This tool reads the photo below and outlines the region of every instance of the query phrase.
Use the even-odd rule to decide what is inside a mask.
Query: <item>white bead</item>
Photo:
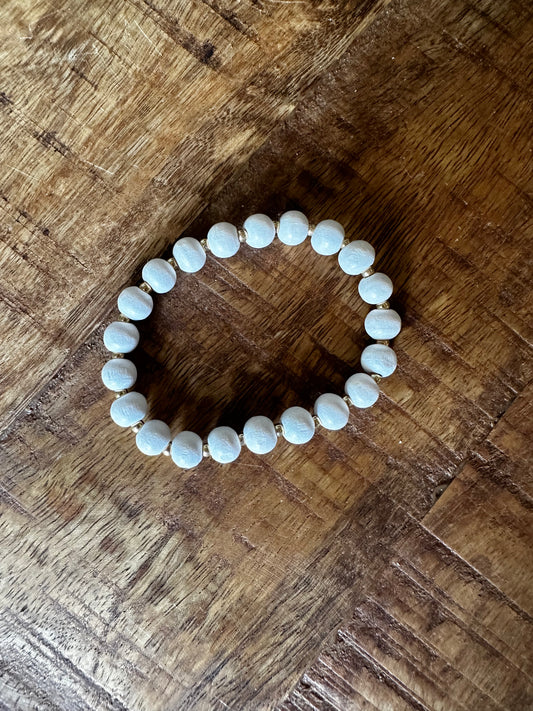
[[[171,457],[176,465],[184,469],[189,469],[195,467],[202,461],[203,455],[203,446],[202,439],[196,433],[189,431],[182,431],[175,436],[171,444]]]
[[[334,220],[325,220],[318,223],[314,229],[311,238],[311,244],[313,248],[318,254],[325,255],[332,255],[338,252],[341,248],[345,234],[344,229],[341,224]]]
[[[161,454],[169,444],[171,437],[170,429],[166,423],[160,420],[150,420],[144,424],[136,435],[136,444],[139,450],[146,455],[153,456]]]
[[[116,424],[122,427],[130,427],[136,424],[146,416],[148,409],[146,398],[140,393],[134,391],[126,394],[115,400],[112,404],[110,410],[111,417]]]
[[[376,340],[389,340],[395,338],[399,333],[401,329],[401,319],[399,315],[395,310],[389,309],[374,309],[369,312],[365,319],[365,330],[370,337]]]
[[[353,275],[357,275],[361,274],[371,267],[375,259],[375,250],[369,243],[363,240],[354,240],[340,250],[338,257],[338,261],[341,268],[346,274]]]
[[[228,463],[234,461],[239,455],[241,448],[240,440],[236,431],[230,427],[224,426],[213,429],[209,434],[207,440],[210,455],[216,461],[220,463]]]
[[[120,294],[118,298],[118,310],[125,316],[133,320],[144,320],[149,316],[153,308],[153,301],[151,296],[136,286],[131,286],[124,289]]]
[[[142,279],[149,284],[155,292],[160,294],[169,292],[174,286],[177,278],[175,270],[167,260],[156,258],[147,262],[144,266],[142,272]]]
[[[131,388],[135,384],[137,377],[137,369],[133,362],[127,359],[121,358],[114,358],[105,363],[102,369],[101,374],[102,380],[105,386],[110,390],[117,392]]]
[[[346,426],[349,418],[349,407],[342,397],[331,393],[326,393],[319,396],[315,402],[314,409],[316,415],[319,419],[322,426],[329,430],[339,430]]]
[[[345,391],[348,396],[355,407],[362,408],[367,408],[373,405],[378,399],[380,390],[378,385],[372,377],[364,373],[356,373],[348,378],[345,384]]]
[[[106,349],[114,353],[128,353],[134,350],[137,346],[140,338],[138,329],[134,324],[126,322],[116,321],[108,325],[104,332],[103,341]]]
[[[271,244],[274,239],[276,232],[275,226],[271,218],[263,214],[255,214],[248,217],[245,221],[243,226],[246,231],[247,235],[246,243],[255,248],[262,248]]]
[[[177,262],[180,269],[185,272],[192,273],[199,271],[205,265],[206,259],[206,253],[199,241],[191,237],[183,237],[176,242],[173,248],[173,255]]]
[[[292,246],[300,244],[306,239],[309,228],[309,223],[307,218],[302,212],[295,210],[291,210],[282,214],[279,220],[278,235],[279,240],[284,244]]]
[[[209,248],[215,256],[222,258],[230,257],[236,254],[240,246],[240,242],[237,229],[234,225],[226,222],[223,222],[214,224],[209,230],[207,236],[207,242]]]
[[[277,442],[277,435],[274,424],[269,418],[262,416],[254,416],[245,423],[243,430],[244,442],[249,450],[257,454],[264,454],[273,450]]]
[[[362,278],[358,286],[358,290],[361,297],[367,304],[382,304],[390,297],[393,291],[393,283],[389,277],[382,273],[377,272],[369,276]]]
[[[393,349],[384,344],[371,344],[365,348],[361,354],[361,367],[368,373],[375,373],[385,377],[390,376],[395,370],[397,366],[397,358]]]
[[[289,408],[283,412],[280,419],[283,429],[283,435],[286,440],[294,444],[303,444],[309,441],[313,436],[315,429],[315,424],[313,418],[309,412],[301,407],[295,406]]]

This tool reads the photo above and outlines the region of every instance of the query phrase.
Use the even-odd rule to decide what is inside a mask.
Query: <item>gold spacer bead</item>
[[[374,373],[370,375],[375,381],[376,383],[380,383],[383,378],[381,375]]]
[[[205,238],[201,240],[200,239],[200,243],[204,250],[204,251],[208,252],[209,250],[208,240]]]
[[[313,415],[312,417],[315,425],[317,427],[321,427],[322,425],[322,424],[318,416],[317,415]]]
[[[167,261],[174,269],[178,269],[178,264],[175,258],[174,257],[170,257]]]
[[[278,438],[282,436],[284,431],[281,423],[277,423],[279,424],[275,424],[275,428],[276,434]]]
[[[386,301],[384,302],[376,305],[376,308],[379,309],[389,309],[390,307],[390,305],[388,301]]]
[[[241,446],[244,445],[244,434],[242,433],[241,432],[238,436]]]
[[[113,357],[116,358],[123,358],[126,356],[122,353],[113,353]]]
[[[275,235],[278,236],[279,229],[280,225],[280,221],[276,219],[273,221],[275,228]]]
[[[376,344],[380,344],[388,346],[390,342],[388,341],[390,340],[375,340]]]
[[[130,428],[132,429],[132,430],[135,434],[139,432],[143,425],[145,424],[143,420],[141,420]]]
[[[316,226],[315,224],[309,223],[309,225],[307,235],[308,237],[312,236],[312,234]]]
[[[365,278],[373,274],[375,271],[373,267],[370,267],[365,271],[361,274],[362,279],[363,278]]]
[[[148,294],[152,291],[152,287],[146,282],[144,281],[139,285],[139,289],[144,292]]]
[[[341,248],[346,247],[349,243],[350,245],[350,240],[346,238],[345,238],[341,244]]]
[[[169,457],[171,453],[170,452],[170,442],[164,450],[163,450],[162,454],[165,456]]]
[[[206,443],[204,443],[202,449],[202,453],[204,458],[206,458],[210,457],[210,453],[208,444]]]
[[[118,321],[125,322],[130,322],[130,319],[122,314],[120,314],[118,318]]]
[[[353,403],[348,395],[344,395],[343,398],[344,401],[350,406],[354,405],[353,404]]]
[[[123,390],[115,392],[115,399],[118,399],[124,395],[128,393],[128,390]]]
[[[238,234],[240,243],[245,243],[247,240],[247,233],[245,229],[243,228],[238,228]]]

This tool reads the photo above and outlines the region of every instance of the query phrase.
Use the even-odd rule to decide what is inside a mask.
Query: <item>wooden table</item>
[[[324,711],[332,709],[522,711],[533,708],[532,417],[531,281],[533,28],[532,5],[526,0],[374,0],[350,2],[327,0],[5,0],[0,9],[1,221],[0,710],[143,710]],[[115,427],[107,414],[113,398],[100,382],[103,328],[116,316],[116,297],[123,286],[138,281],[143,262],[169,250],[182,233],[202,238],[215,220],[240,223],[253,211],[275,215],[290,208],[304,210],[313,222],[330,216],[342,222],[349,237],[369,239],[377,249],[377,265],[395,280],[394,304],[405,326],[395,343],[400,365],[372,409],[353,413],[346,430],[319,433],[304,447],[283,444],[262,459],[246,452],[233,466],[205,461],[197,470],[181,471],[166,456],[150,459],[137,452],[132,433]],[[175,291],[159,299],[135,357],[153,416],[204,435],[218,423],[238,427],[258,411],[275,419],[289,405],[311,406],[320,391],[341,392],[366,342],[356,280],[340,273],[334,257],[318,258],[308,245],[291,249],[278,243],[263,251],[244,246],[233,260],[212,259],[199,275],[180,275]]]

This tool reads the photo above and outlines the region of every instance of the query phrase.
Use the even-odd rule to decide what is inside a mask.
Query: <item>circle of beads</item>
[[[278,439],[282,437],[293,444],[304,444],[312,438],[317,428],[340,430],[348,423],[350,408],[368,408],[377,401],[380,391],[379,383],[394,372],[398,361],[390,343],[401,331],[401,316],[388,303],[394,287],[388,276],[374,269],[375,249],[365,240],[347,240],[341,223],[327,218],[311,226],[303,213],[292,210],[284,213],[275,221],[263,214],[250,215],[239,229],[226,221],[211,226],[205,239],[182,237],[173,245],[173,256],[168,259],[153,258],[144,265],[140,284],[124,288],[118,298],[119,317],[105,328],[103,340],[106,348],[114,355],[102,368],[102,379],[106,387],[116,394],[109,413],[115,423],[134,432],[138,449],[148,455],[168,455],[180,467],[186,469],[196,467],[206,457],[221,463],[228,463],[237,459],[243,447],[257,454],[266,454],[275,448]],[[374,342],[365,347],[361,354],[361,372],[356,372],[347,379],[343,395],[325,392],[316,399],[312,411],[296,406],[287,408],[276,423],[261,415],[250,417],[240,433],[227,426],[215,427],[203,441],[195,432],[181,431],[173,438],[167,423],[148,417],[148,404],[144,396],[133,389],[137,378],[137,369],[128,356],[139,344],[139,332],[134,322],[146,319],[153,310],[153,294],[167,293],[175,286],[179,274],[197,272],[205,265],[208,252],[220,259],[232,257],[244,244],[253,249],[263,249],[276,239],[288,246],[300,245],[308,237],[315,252],[321,255],[336,255],[340,268],[347,274],[359,277],[358,290],[360,297],[371,307],[365,318],[365,331]]]

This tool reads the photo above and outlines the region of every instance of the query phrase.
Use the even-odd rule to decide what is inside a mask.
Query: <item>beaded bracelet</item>
[[[350,405],[359,408],[372,407],[379,395],[379,381],[395,372],[397,362],[396,355],[388,343],[400,333],[401,319],[397,312],[389,308],[388,300],[393,290],[392,282],[385,274],[374,271],[375,249],[364,240],[347,241],[342,225],[334,220],[325,220],[312,227],[303,213],[293,210],[283,213],[277,222],[262,214],[255,214],[247,218],[242,229],[224,221],[213,225],[203,241],[184,236],[176,242],[170,259],[153,258],[143,266],[141,285],[125,287],[118,298],[119,319],[106,327],[103,338],[104,345],[114,356],[102,368],[102,379],[105,386],[117,395],[109,411],[115,423],[136,433],[136,445],[146,455],[168,454],[179,467],[187,469],[197,466],[205,456],[221,463],[230,463],[238,457],[243,445],[256,454],[265,454],[273,450],[279,436],[294,444],[304,444],[311,439],[318,425],[330,431],[342,429],[348,422]],[[277,425],[262,414],[248,419],[241,434],[226,426],[218,426],[209,433],[205,442],[193,431],[181,431],[172,440],[170,429],[164,421],[153,419],[145,421],[148,410],[147,400],[141,393],[131,390],[137,379],[136,366],[123,355],[132,352],[139,343],[139,331],[131,321],[144,320],[151,314],[153,306],[152,292],[161,294],[171,291],[177,280],[177,272],[195,273],[204,266],[208,250],[216,257],[227,258],[236,254],[243,242],[253,248],[267,247],[276,237],[287,246],[301,244],[309,235],[314,251],[321,255],[338,255],[338,262],[344,273],[361,276],[357,289],[363,301],[375,307],[368,312],[364,322],[366,333],[376,341],[363,349],[360,360],[363,372],[351,375],[345,383],[345,396],[325,392],[317,398],[312,412],[298,406],[290,407],[283,412]]]

